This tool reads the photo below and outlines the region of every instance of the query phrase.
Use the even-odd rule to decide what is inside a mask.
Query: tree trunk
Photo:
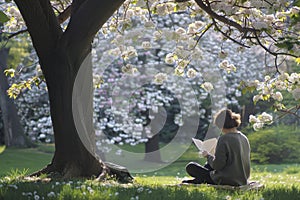
[[[55,142],[55,152],[51,164],[46,168],[39,172],[41,173],[58,172],[65,178],[98,175],[102,173],[104,166],[105,165],[90,152],[86,148],[82,142],[78,134],[73,117],[72,106],[72,95],[74,82],[77,74],[73,71],[74,67],[68,60],[68,58],[65,54],[65,49],[61,47],[51,53],[53,55],[48,57],[50,59],[44,60],[41,64],[42,67],[52,68],[52,70],[44,70],[44,73],[47,85],[49,97],[51,117],[53,125]]]
[[[76,87],[80,84],[80,88],[74,89],[74,86],[77,73],[72,70],[80,67],[74,67],[69,61],[73,59],[65,55],[66,50],[61,46],[57,51],[52,53],[55,55],[42,65],[45,66],[52,66],[55,70],[48,71],[44,70],[49,96],[51,117],[53,125],[55,141],[55,152],[51,163],[47,167],[32,175],[39,175],[42,173],[58,172],[64,178],[80,177],[103,176],[106,174],[115,175],[120,181],[130,181],[132,178],[126,169],[120,166],[111,164],[104,164],[95,154],[95,136],[93,127],[92,112],[92,100],[93,94],[91,58],[90,55],[83,63],[83,65],[89,64],[79,71],[88,77],[84,80],[80,80]],[[79,109],[74,112],[72,105],[79,103]],[[83,128],[78,127],[78,123],[82,124]],[[84,117],[78,119],[78,115],[83,115]],[[75,92],[76,99],[71,95]]]
[[[145,155],[144,160],[152,162],[162,162],[160,153],[159,148],[159,134],[157,134],[150,138],[148,138],[148,140],[145,144]]]
[[[4,73],[4,70],[7,69],[7,59],[9,51],[10,50],[6,48],[2,48],[0,51],[0,106],[2,111],[2,115],[4,128],[4,137],[5,145],[8,147],[32,147],[34,146],[32,142],[25,136],[23,127],[21,125],[19,116],[18,116],[16,107],[12,99],[9,98],[7,94],[7,89],[8,91],[9,86],[7,78]]]
[[[159,136],[166,125],[167,112],[166,111],[163,107],[158,107],[158,109],[156,112],[150,111],[148,112],[148,116],[149,118],[149,114],[154,116],[154,117],[149,124],[144,124],[151,127],[151,131],[152,135],[147,135],[148,140],[145,144],[145,155],[144,160],[152,162],[162,162],[160,153],[159,148]]]
[[[249,119],[249,117],[252,113],[253,115],[255,111],[255,107],[252,101],[250,102],[242,107],[242,127],[246,127],[248,125]]]
[[[72,94],[76,76],[79,69],[82,63],[91,50],[91,44],[95,35],[103,25],[122,4],[124,0],[105,1],[93,0],[73,0],[71,15],[66,30],[62,29],[49,0],[14,0],[19,8],[23,18],[26,23],[27,28],[40,61],[41,68],[45,77],[48,90],[51,116],[54,131],[55,145],[55,152],[51,164],[33,175],[37,175],[44,173],[59,172],[64,178],[79,177],[87,177],[100,175],[100,177],[108,172],[122,179],[131,177],[127,171],[122,168],[115,165],[104,164],[100,159],[96,158],[92,148],[87,149],[81,139],[75,125],[72,109]],[[84,136],[88,141],[93,142],[92,138],[89,138],[94,132],[89,132],[91,124],[87,124]],[[89,117],[81,123],[90,122]]]

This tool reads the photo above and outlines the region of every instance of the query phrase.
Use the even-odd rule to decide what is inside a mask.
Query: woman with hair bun
[[[190,162],[186,167],[186,172],[191,176],[195,178],[191,180],[185,180],[181,183],[192,183],[197,184],[204,183],[222,185],[228,185],[237,186],[246,185],[248,181],[250,174],[250,147],[249,142],[246,136],[237,129],[241,123],[240,115],[233,112],[229,109],[223,109],[216,114],[214,118],[214,124],[221,130],[223,134],[219,138],[217,143],[215,155],[211,155],[206,151],[200,152],[201,155],[207,158],[207,164],[204,166],[198,165],[200,164],[194,162]]]

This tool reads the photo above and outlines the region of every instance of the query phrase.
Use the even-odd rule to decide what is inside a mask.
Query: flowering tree
[[[55,10],[49,1],[25,1],[15,1],[24,20],[36,51],[39,57],[39,61],[46,81],[49,94],[51,115],[55,137],[55,153],[51,164],[36,174],[57,172],[66,177],[86,176],[97,175],[106,172],[105,165],[84,147],[79,137],[73,120],[72,109],[72,90],[76,74],[82,62],[90,51],[92,39],[99,29],[114,12],[124,1],[74,1],[72,5],[72,13],[70,9],[65,9],[64,5],[57,6],[63,11],[57,18]],[[64,21],[65,15],[70,18],[67,30],[60,26],[59,20]],[[57,5],[60,2],[53,2]]]
[[[173,44],[174,48],[170,49],[165,56],[166,63],[173,66],[175,74],[179,76],[185,75],[192,77],[197,73],[207,72],[189,66],[197,66],[201,61],[201,48],[197,45],[208,31],[213,28],[220,33],[223,37],[236,43],[246,49],[252,46],[259,46],[268,54],[272,56],[274,61],[272,65],[274,69],[264,82],[244,83],[246,90],[257,90],[259,93],[255,100],[267,100],[273,97],[277,102],[283,100],[280,89],[286,87],[298,101],[299,93],[299,74],[285,74],[282,67],[285,60],[299,61],[299,5],[299,1],[229,0],[223,1],[197,0],[193,1],[183,0],[172,1],[148,0],[129,1],[115,0],[106,1],[90,0],[56,1],[38,0],[15,0],[24,20],[36,51],[39,57],[39,61],[46,81],[49,93],[51,116],[53,124],[56,150],[51,164],[36,174],[58,172],[65,177],[98,175],[107,172],[105,164],[98,160],[91,152],[87,151],[79,137],[74,122],[72,112],[72,92],[76,76],[82,63],[91,50],[91,42],[100,28],[103,36],[114,34],[116,47],[112,51],[120,55],[124,62],[124,69],[132,70],[130,59],[137,55],[135,47],[126,45],[128,37],[124,40],[128,27],[132,26],[135,20],[141,21],[146,28],[152,28],[153,40],[145,40],[140,44],[145,48],[151,48],[154,40],[159,40],[163,38]],[[167,30],[156,25],[155,19],[159,20],[159,16],[170,16],[170,23],[173,19],[170,13],[179,13],[184,12],[196,20],[187,26],[177,23],[172,30]],[[226,61],[220,62],[220,68],[228,72],[236,70],[235,65]],[[156,83],[162,83],[166,80],[166,76],[162,73],[155,76]],[[213,85],[208,81],[203,83],[202,87],[209,92],[213,90]],[[142,30],[140,34],[132,35],[129,39],[133,41],[142,37]],[[268,122],[262,118],[251,118],[254,123]],[[284,109],[284,104],[276,104],[279,108]],[[226,56],[226,52],[221,51],[219,55]],[[92,127],[90,122],[86,127]],[[92,109],[88,105],[86,109]]]

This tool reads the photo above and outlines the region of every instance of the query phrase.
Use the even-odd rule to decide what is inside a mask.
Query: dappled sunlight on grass
[[[37,148],[20,149],[12,148],[8,148],[1,154],[0,155],[0,177],[6,175],[13,170],[28,170],[27,173],[32,173],[40,169],[46,165],[50,162],[53,154],[51,153],[46,153],[37,149]]]
[[[6,148],[6,146],[4,145],[0,145],[0,154],[3,153]]]
[[[24,172],[20,171],[15,171],[11,173],[11,177],[5,177],[0,180],[0,198],[9,199],[59,199],[135,199],[212,199],[263,199],[281,199],[273,196],[275,194],[279,197],[285,196],[289,199],[297,199],[300,192],[300,173],[296,173],[292,175],[285,173],[254,172],[251,178],[260,182],[265,185],[264,189],[247,191],[218,189],[205,184],[199,185],[177,185],[181,182],[182,177],[167,176],[143,175],[136,176],[133,183],[121,184],[114,180],[110,180],[99,182],[93,179],[89,180],[83,179],[66,180],[32,179],[24,179]]]
[[[35,178],[28,178],[25,176],[29,173],[24,166],[37,168],[51,158],[52,154],[44,152],[51,152],[52,146],[44,146],[36,149],[6,149],[5,153],[0,155],[1,162],[0,165],[5,167],[6,172],[3,175],[2,168],[0,175],[0,199],[10,200],[23,199],[107,199],[119,199],[134,200],[149,199],[153,200],[160,199],[187,199],[230,200],[232,199],[249,200],[299,199],[300,191],[300,166],[296,164],[268,165],[253,165],[251,176],[251,180],[258,181],[264,185],[263,189],[247,191],[237,190],[227,190],[213,187],[205,184],[199,185],[179,185],[183,179],[190,179],[185,171],[185,166],[189,160],[194,157],[192,148],[177,161],[158,171],[142,174],[133,174],[134,178],[133,183],[121,184],[114,180],[108,180],[100,182],[93,179],[76,179],[68,180],[50,179],[45,177]],[[13,159],[13,163],[8,159]],[[204,163],[204,160],[199,161]]]

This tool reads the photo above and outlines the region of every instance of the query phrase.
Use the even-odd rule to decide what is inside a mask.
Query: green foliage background
[[[300,161],[300,130],[298,127],[280,125],[250,133],[248,136],[251,147],[251,160],[256,163],[262,163],[260,164],[267,163],[273,164],[282,163],[299,163]]]

